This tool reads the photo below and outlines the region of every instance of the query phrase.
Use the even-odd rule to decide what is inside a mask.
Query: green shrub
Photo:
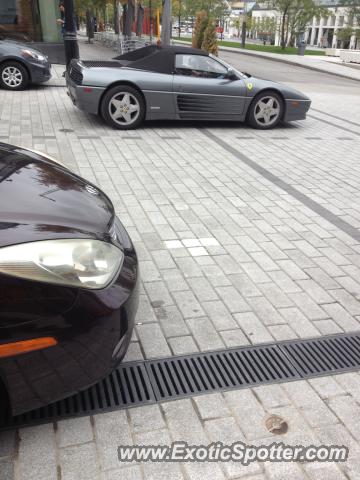
[[[218,42],[215,22],[213,19],[209,19],[208,24],[205,30],[204,35],[204,39],[201,48],[209,53],[213,54],[217,56],[218,56]]]
[[[196,48],[200,49],[202,45],[204,38],[204,34],[208,24],[208,16],[206,11],[202,10],[202,11],[197,12],[192,43],[193,48]]]

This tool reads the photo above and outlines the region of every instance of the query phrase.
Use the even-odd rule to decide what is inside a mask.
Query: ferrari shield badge
[[[253,88],[253,83],[249,83],[251,82],[247,83],[247,88],[250,92]]]

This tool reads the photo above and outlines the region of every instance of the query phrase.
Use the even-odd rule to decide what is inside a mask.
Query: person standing
[[[65,6],[63,1],[62,0],[59,4],[60,18],[56,20],[57,24],[59,24],[61,27],[61,32],[63,36],[65,32]]]
[[[68,12],[65,9],[65,1],[60,1],[59,4],[60,18],[55,21],[61,26],[61,32],[64,39],[65,55],[66,66],[68,67],[71,60],[75,58],[79,59],[79,49],[77,41],[76,32],[77,30],[76,19],[74,15],[73,6],[71,1],[67,4],[70,5]],[[63,75],[65,77],[65,71]]]
[[[56,20],[57,24],[59,24],[61,27],[61,31],[62,35],[64,35],[66,31],[66,26],[65,9],[65,5],[64,1],[60,1],[59,4],[60,18]],[[77,24],[76,19],[77,18],[73,17],[73,21],[74,29],[75,33],[77,30]]]

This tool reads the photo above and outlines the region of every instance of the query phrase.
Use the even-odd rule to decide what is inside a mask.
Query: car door
[[[204,55],[188,54],[176,54],[173,88],[175,106],[178,118],[185,119],[224,120],[241,120],[245,109],[246,89],[244,80],[235,76],[232,78],[226,78],[228,71],[227,67],[212,57]]]

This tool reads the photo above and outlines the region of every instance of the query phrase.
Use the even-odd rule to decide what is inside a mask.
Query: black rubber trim
[[[251,346],[173,357],[136,362],[125,363],[99,383],[70,397],[47,406],[12,418],[6,418],[0,429],[15,428],[54,421],[71,417],[77,417],[121,409],[215,392],[252,387],[253,386],[285,382],[360,370],[360,332],[349,334],[334,335],[304,340],[282,342]]]

